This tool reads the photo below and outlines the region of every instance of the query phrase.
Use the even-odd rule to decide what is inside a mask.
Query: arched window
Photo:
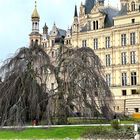
[[[34,29],[34,23],[33,21],[32,26]]]
[[[68,40],[67,39],[66,44],[68,44]]]
[[[35,29],[39,28],[38,27],[38,23],[36,21],[35,23]]]
[[[94,20],[93,22],[93,30],[97,29],[96,28],[96,25],[94,24],[96,24]]]
[[[38,45],[38,40],[36,38],[35,43],[35,45]]]
[[[31,41],[31,45],[33,45],[33,38]]]
[[[135,11],[135,3],[134,0],[131,4],[131,11]]]
[[[96,29],[98,29],[98,21],[96,21]]]

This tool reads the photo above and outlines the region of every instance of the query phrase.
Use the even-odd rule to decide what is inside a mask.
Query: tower
[[[48,34],[48,28],[46,24],[46,22],[43,28],[43,34],[49,35]]]
[[[35,45],[35,44],[40,45],[41,43],[41,34],[39,32],[39,25],[40,17],[37,10],[37,3],[35,0],[35,7],[32,14],[31,18],[32,24],[32,31],[30,35],[29,34],[30,38],[30,46]]]
[[[73,24],[72,27],[72,32],[75,33],[79,31],[79,23],[78,19],[77,6],[75,5],[74,18]]]
[[[72,38],[71,33],[71,29],[68,27],[66,34],[65,41],[66,46],[67,45],[71,45],[71,36]]]

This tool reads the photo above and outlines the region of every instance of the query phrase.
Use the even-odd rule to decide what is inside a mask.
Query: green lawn
[[[128,135],[130,131],[131,133],[130,128],[133,132],[133,127],[121,127],[122,128],[118,130],[120,131],[114,129],[110,126],[98,126],[100,127],[93,126],[95,127],[90,126],[86,127],[82,126],[81,127],[77,126],[79,127],[69,127],[55,128],[51,128],[41,129],[37,128],[27,129],[19,131],[13,130],[0,130],[0,139],[7,139],[5,140],[12,139],[33,139],[31,140],[40,139],[58,139],[71,138],[73,139],[82,138],[82,136],[87,136],[89,134],[95,137],[95,136],[100,137],[100,136],[104,138],[106,133],[106,137],[111,137],[111,138],[116,136],[116,137],[121,138],[117,136],[119,135],[121,136],[123,133],[124,137],[128,132]]]
[[[124,121],[120,121],[122,125],[123,124],[134,124],[136,122],[134,121],[128,121],[122,120]]]
[[[83,133],[88,129],[91,127],[64,127],[62,128],[57,128],[41,129],[28,129],[20,131],[4,130],[0,130],[0,139],[34,139],[32,138],[37,139],[47,139],[51,138],[56,139],[54,138],[59,139],[61,139],[69,137],[70,138],[77,139],[75,138],[80,138]]]

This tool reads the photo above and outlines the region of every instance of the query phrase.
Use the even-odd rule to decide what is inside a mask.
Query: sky
[[[0,63],[7,58],[11,57],[18,49],[19,48],[24,47],[28,47],[29,41],[29,36],[28,36],[31,32],[31,15],[33,11],[34,7],[34,0],[0,0]],[[85,0],[37,0],[37,7],[40,17],[40,32],[42,32],[42,28],[46,21],[46,23],[50,31],[55,21],[57,27],[67,30],[67,28],[71,26],[73,21],[74,9],[75,3],[78,7],[78,12],[81,1],[84,5]],[[110,5],[114,7],[117,7],[117,3],[119,6],[119,0],[110,0]],[[105,0],[107,6],[109,0]]]

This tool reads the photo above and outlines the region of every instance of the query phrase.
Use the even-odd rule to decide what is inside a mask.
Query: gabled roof
[[[113,17],[116,17],[118,15],[119,11],[115,8],[108,6],[109,7],[105,7],[99,10],[99,12],[103,14],[104,16],[105,14],[104,28],[113,26],[114,24]],[[85,32],[89,30],[88,27],[88,26],[86,23],[85,26],[81,28],[80,32]]]
[[[56,36],[54,37],[59,36],[66,36],[66,31],[62,29],[57,28],[57,26],[55,24],[54,22],[54,24],[51,31],[50,32],[50,36]]]
[[[58,29],[59,35],[62,36],[66,36],[66,31],[62,29]]]

